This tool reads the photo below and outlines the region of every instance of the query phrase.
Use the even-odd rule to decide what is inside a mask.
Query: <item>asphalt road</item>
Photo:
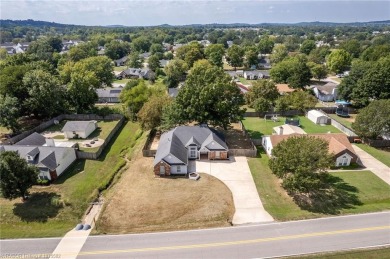
[[[390,212],[385,212],[308,220],[287,222],[214,229],[174,232],[123,235],[89,236],[77,258],[254,258],[273,257],[341,250],[373,246],[390,245]],[[57,239],[27,239],[11,241],[7,240],[0,241],[1,249],[1,254],[16,253],[30,254],[43,253],[51,253],[55,247],[51,243]]]

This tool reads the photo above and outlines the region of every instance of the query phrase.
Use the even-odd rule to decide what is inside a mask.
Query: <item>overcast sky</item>
[[[69,24],[86,25],[125,25],[130,26],[167,24],[176,25],[190,24],[227,23],[289,23],[319,21],[338,22],[358,22],[367,21],[390,20],[390,1],[331,0],[325,1],[310,0],[306,1],[292,0],[287,1],[255,0],[248,1],[238,0],[231,1],[213,0],[145,0],[141,1],[130,0],[12,0],[0,0],[1,19],[10,19],[19,20],[30,19]]]

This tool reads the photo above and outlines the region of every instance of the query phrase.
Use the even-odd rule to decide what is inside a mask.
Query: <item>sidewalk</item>
[[[357,146],[356,145],[352,145],[356,153],[360,159],[362,163],[366,168],[366,169],[371,171],[380,178],[388,184],[390,185],[390,168]]]
[[[50,258],[76,259],[79,253],[87,239],[90,233],[93,228],[101,210],[102,204],[93,204],[92,208],[83,221],[83,224],[88,224],[92,227],[88,230],[79,230],[77,231],[73,229],[66,234],[62,239],[55,249],[52,254],[54,256]]]

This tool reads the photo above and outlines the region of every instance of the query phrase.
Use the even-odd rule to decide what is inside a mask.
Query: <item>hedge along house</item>
[[[96,121],[68,121],[64,126],[61,131],[64,133],[65,137],[69,139],[74,138],[81,138],[85,139],[86,138],[98,127]]]
[[[211,129],[207,126],[202,125],[200,126],[180,126],[165,133],[161,136],[158,148],[155,157],[153,165],[154,167],[154,172],[156,176],[184,175],[188,172],[187,168],[188,164],[188,160],[193,160],[200,159],[202,154],[210,160],[223,160],[228,159],[228,148],[222,136],[218,134],[215,130]]]

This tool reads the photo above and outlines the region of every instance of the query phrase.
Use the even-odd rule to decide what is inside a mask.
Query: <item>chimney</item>
[[[283,126],[280,126],[279,129],[279,135],[283,135]]]
[[[50,138],[46,138],[46,146],[51,147],[55,147],[55,144],[54,139]]]

